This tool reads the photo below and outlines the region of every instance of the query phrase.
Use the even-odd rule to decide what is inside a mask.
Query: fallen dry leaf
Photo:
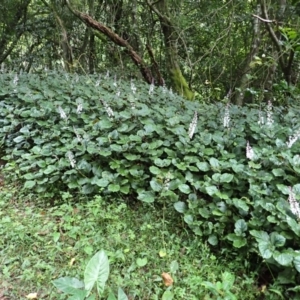
[[[168,287],[172,285],[174,281],[173,280],[171,276],[170,275],[170,274],[163,272],[161,276],[162,276],[163,281],[165,285],[166,286]]]
[[[4,293],[3,295],[4,291],[0,290],[0,300],[8,300],[4,295]]]
[[[37,293],[31,293],[27,295],[26,298],[29,299],[37,299]]]
[[[73,266],[75,262],[76,259],[74,258],[72,258],[69,263],[69,266]]]

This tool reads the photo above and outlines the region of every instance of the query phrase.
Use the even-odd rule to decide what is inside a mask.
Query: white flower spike
[[[250,145],[249,141],[247,141],[246,152],[246,156],[249,160],[253,160],[254,158],[254,152],[251,146]]]
[[[190,139],[192,139],[193,136],[197,125],[198,117],[197,112],[195,112],[194,115],[192,122],[190,123],[189,130],[188,134]]]
[[[296,200],[295,195],[292,189],[292,187],[289,187],[289,196],[288,201],[290,205],[290,208],[293,214],[299,219],[300,217],[300,211],[299,202]]]

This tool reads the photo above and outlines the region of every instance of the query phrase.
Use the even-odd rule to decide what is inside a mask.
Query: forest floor
[[[57,203],[51,206],[32,194],[24,195],[18,185],[6,184],[1,183],[0,190],[0,300],[27,299],[65,299],[65,295],[60,294],[51,282],[55,279],[66,276],[76,277],[82,281],[86,263],[98,251],[102,249],[107,253],[110,263],[110,275],[104,295],[106,300],[109,287],[115,292],[120,285],[130,299],[231,299],[263,299],[261,288],[257,284],[257,273],[249,271],[241,261],[225,257],[211,250],[208,245],[193,235],[171,205],[162,209],[137,202],[132,203],[116,199],[104,199],[99,196],[83,201],[73,202],[70,193],[63,193],[64,203]],[[163,272],[169,273],[174,281],[173,285],[167,287],[161,276]],[[227,287],[224,281],[224,273],[234,275],[234,286]],[[170,290],[174,298],[167,298],[163,296],[166,290]],[[205,282],[210,282],[212,287],[210,290],[205,287]]]

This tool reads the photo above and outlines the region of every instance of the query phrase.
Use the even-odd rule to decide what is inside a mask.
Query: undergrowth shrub
[[[299,279],[300,265],[300,227],[297,209],[300,187],[299,181],[300,159],[296,142],[300,134],[298,123],[298,107],[285,108],[281,107],[273,108],[271,103],[265,106],[239,107],[220,104],[207,105],[184,100],[164,87],[155,88],[139,82],[124,82],[108,77],[71,75],[54,73],[46,73],[42,75],[31,74],[25,75],[1,74],[0,83],[0,129],[1,151],[8,162],[7,166],[18,180],[24,180],[24,187],[51,199],[66,190],[85,195],[98,194],[137,198],[143,202],[167,201],[183,214],[184,220],[197,235],[208,240],[211,245],[242,256],[257,253],[270,267],[283,283],[293,283]]]

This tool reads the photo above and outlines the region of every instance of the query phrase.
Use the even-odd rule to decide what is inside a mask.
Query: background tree
[[[195,98],[196,101],[221,101],[231,90],[231,101],[240,105],[248,102],[265,101],[274,98],[281,102],[296,99],[299,86],[299,13],[300,2],[296,0],[209,1],[165,0],[133,0],[73,1],[51,0],[7,0],[1,3],[0,44],[0,61],[17,71],[21,69],[27,72],[39,72],[45,68],[52,69],[58,68],[70,72],[88,73],[109,72],[124,78],[139,78],[157,85],[165,84],[188,99]]]

